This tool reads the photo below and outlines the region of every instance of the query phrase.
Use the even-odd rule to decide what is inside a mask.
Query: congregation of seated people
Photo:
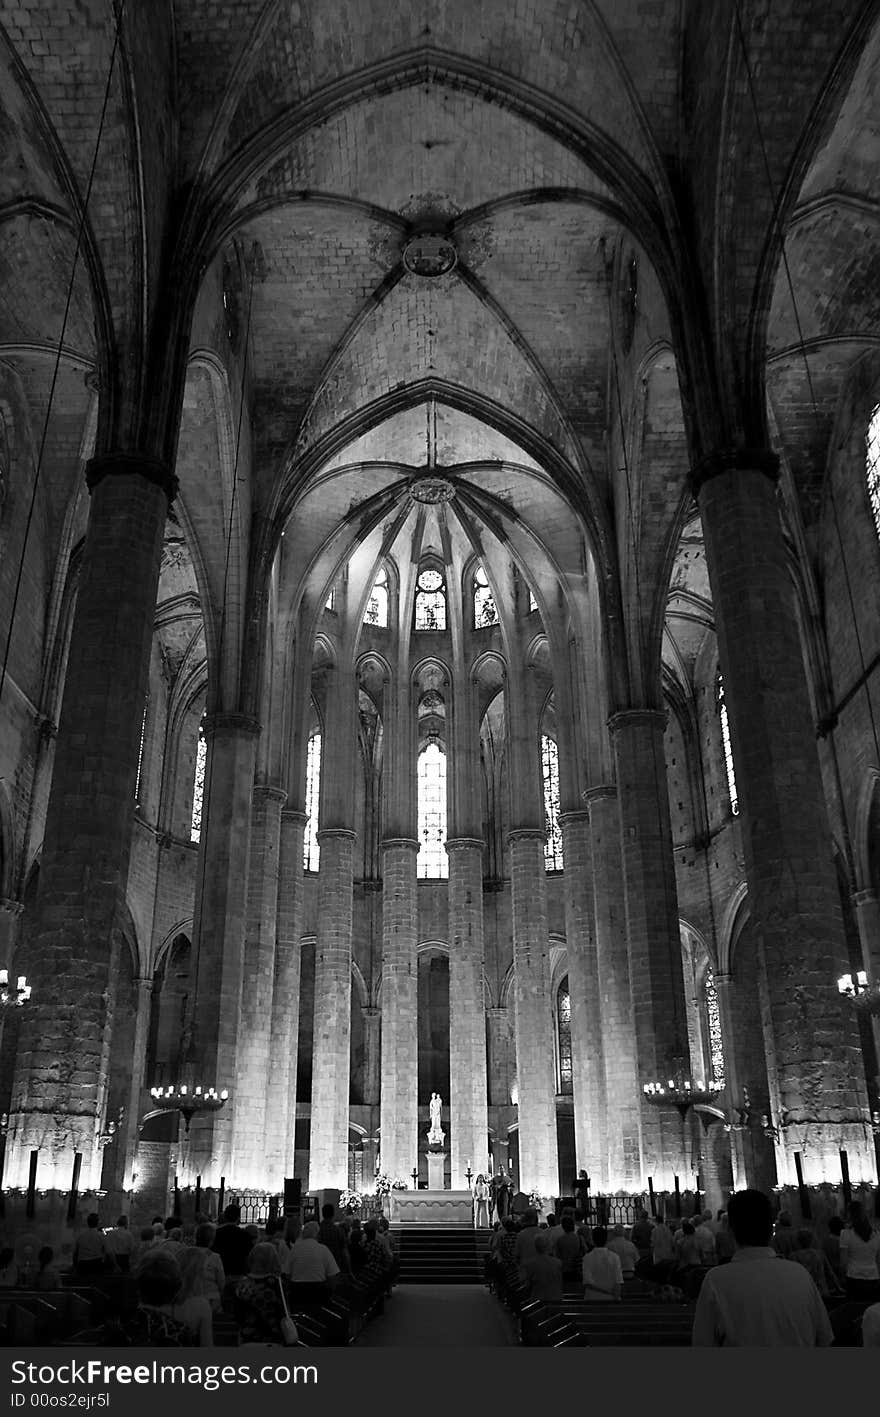
[[[734,1194],[728,1209],[681,1218],[650,1217],[641,1209],[631,1226],[589,1224],[571,1207],[541,1219],[535,1209],[495,1222],[486,1261],[487,1285],[515,1312],[547,1313],[588,1314],[591,1305],[671,1303],[688,1307],[694,1345],[735,1346],[758,1341],[744,1323],[742,1338],[729,1314],[739,1305],[753,1314],[763,1307],[763,1346],[850,1344],[880,1347],[880,1232],[857,1201],[849,1206],[846,1218],[832,1217],[821,1235],[810,1225],[795,1226],[785,1209],[774,1218],[770,1199],[758,1191]],[[609,1331],[603,1318],[600,1331]]]
[[[228,1204],[218,1225],[202,1216],[186,1227],[178,1216],[157,1218],[134,1234],[125,1216],[106,1230],[94,1212],[78,1232],[68,1266],[60,1265],[51,1246],[41,1249],[35,1258],[26,1245],[19,1260],[14,1245],[0,1251],[0,1320],[3,1346],[19,1345],[23,1339],[100,1346],[222,1346],[345,1344],[382,1308],[396,1281],[398,1265],[384,1217],[361,1220],[337,1216],[333,1205],[324,1205],[321,1222],[271,1218],[263,1225],[242,1225],[240,1207]],[[70,1315],[93,1319],[77,1327]]]

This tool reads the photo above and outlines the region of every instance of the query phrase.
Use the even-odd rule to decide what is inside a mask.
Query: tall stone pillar
[[[511,1105],[510,1091],[515,1075],[514,1041],[511,1030],[512,1024],[511,1010],[506,1007],[491,1007],[487,1009],[488,1093],[489,1104],[494,1107],[505,1108]]]
[[[81,1189],[100,1185],[101,1151],[96,1138],[105,1120],[118,952],[126,947],[117,923],[128,875],[141,718],[146,691],[164,525],[176,482],[166,465],[142,454],[112,453],[92,460],[87,475],[91,499],[46,820],[38,895],[28,957],[28,977],[34,991],[23,1022],[12,1096],[5,1177],[9,1186],[27,1185],[30,1150],[39,1150],[38,1186],[68,1189],[76,1153],[82,1157]]]
[[[235,1084],[232,1183],[238,1189],[268,1190],[279,1178],[268,1171],[269,1149],[266,1127],[266,1082],[271,1062],[271,1039],[276,966],[276,946],[281,816],[287,793],[276,787],[260,783],[253,788],[249,877],[247,895],[241,1019]]]
[[[1,898],[0,903],[0,967],[9,968],[10,978],[15,984],[13,965],[14,957],[18,941],[19,927],[23,906],[21,902],[13,899]]]
[[[615,713],[609,720],[615,754],[626,909],[626,926],[639,1063],[645,1080],[668,1078],[677,1058],[689,1067],[689,1054],[680,933],[664,746],[665,712],[641,709]],[[671,1188],[674,1174],[682,1174],[688,1163],[680,1116],[673,1108],[660,1110],[644,1103],[642,1124],[643,1158],[649,1174]]]
[[[181,1148],[180,1172],[183,1184],[193,1184],[199,1174],[205,1187],[218,1187],[222,1175],[228,1182],[232,1174],[235,1107],[248,1105],[247,1095],[239,1101],[236,1094],[239,1029],[241,1014],[252,801],[256,748],[260,724],[250,716],[233,712],[216,712],[205,717],[204,728],[207,748],[201,834],[197,872],[193,935],[193,996],[190,1002],[190,1033],[183,1050],[182,1066],[187,1084],[230,1090],[230,1101],[219,1112],[196,1115],[191,1124],[188,1144]]]
[[[753,1151],[749,1145],[746,1099],[749,1095],[747,1086],[740,1077],[740,1063],[734,1043],[735,1035],[732,1006],[732,991],[736,987],[730,973],[716,971],[714,975],[724,1056],[726,1094],[730,1101],[732,1119],[729,1134],[734,1189],[746,1188],[755,1182],[750,1164]]]
[[[477,1174],[488,1165],[487,1056],[484,987],[484,946],[482,869],[483,839],[475,837],[448,838],[446,845],[449,861],[450,1017],[451,1188],[465,1188],[468,1160]]]
[[[876,891],[869,889],[853,893],[852,897],[862,950],[863,961],[869,984],[880,982],[880,904]],[[871,1014],[871,1029],[878,1072],[874,1080],[875,1087],[880,1094],[880,1015]]]
[[[617,789],[609,784],[590,788],[583,794],[590,816],[590,841],[593,865],[593,897],[596,937],[596,972],[602,1020],[602,1051],[605,1081],[606,1159],[598,1174],[603,1187],[609,1190],[643,1191],[648,1174],[642,1164],[642,1086],[639,1074],[639,1057],[626,931],[626,910],[624,902],[623,860],[620,849],[620,816],[617,804]]]
[[[419,843],[415,838],[386,838],[383,844],[383,933],[381,1055],[381,1159],[383,1171],[391,1177],[408,1178],[419,1160],[419,1149],[425,1139],[418,1137],[417,1093],[418,1073],[417,1034],[418,1000],[417,942],[418,922],[416,865]]]
[[[520,1186],[537,1189],[543,1196],[556,1196],[559,1183],[552,1006],[550,995],[549,938],[544,857],[544,832],[537,828],[525,828],[509,832],[514,958],[514,999],[516,1026]]]
[[[362,1013],[364,1029],[364,1104],[373,1108],[380,1104],[381,1082],[381,1010],[375,1006],[363,1006]]]
[[[566,933],[569,991],[571,1006],[572,1083],[577,1167],[597,1179],[602,1175],[607,1155],[607,1124],[602,1029],[598,975],[589,812],[583,810],[564,812],[562,818]]]
[[[304,811],[281,809],[280,821],[276,942],[269,1067],[266,1082],[266,1131],[267,1163],[274,1190],[281,1185],[285,1176],[293,1176],[295,1132],[303,895],[303,864],[304,834],[307,817]]]
[[[136,1158],[139,1135],[139,1124],[143,1108],[144,1090],[148,1080],[145,1075],[154,983],[153,977],[136,977],[134,983],[136,994],[136,1013],[133,1046],[133,1063],[129,1095],[123,1125],[123,1158],[119,1183],[125,1195],[133,1189],[133,1174],[137,1170]]]
[[[318,921],[315,958],[315,994],[309,1180],[309,1191],[348,1186],[348,1147],[350,1071],[351,953],[352,948],[354,832],[344,828],[331,828],[318,831],[320,854],[318,886]]]
[[[767,450],[735,449],[716,452],[695,471],[693,483],[702,519],[741,811],[742,834],[752,918],[763,946],[769,991],[767,1055],[775,1059],[779,1136],[776,1159],[779,1184],[795,1183],[794,1153],[800,1152],[807,1183],[839,1176],[839,1149],[846,1148],[853,1177],[875,1177],[875,1161],[866,1135],[867,1101],[860,1063],[856,1024],[836,989],[836,979],[848,965],[831,841],[791,582],[776,501],[777,458]]]

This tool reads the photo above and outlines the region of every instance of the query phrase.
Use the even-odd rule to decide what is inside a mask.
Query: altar
[[[432,1227],[473,1225],[473,1197],[470,1190],[425,1190],[414,1191],[390,1191],[390,1223],[403,1226],[420,1225]]]

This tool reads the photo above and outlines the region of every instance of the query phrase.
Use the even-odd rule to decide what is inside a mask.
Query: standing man
[[[806,1347],[831,1346],[833,1335],[828,1315],[816,1285],[804,1266],[781,1259],[772,1247],[773,1218],[769,1200],[761,1191],[745,1190],[734,1194],[728,1206],[728,1220],[737,1247],[729,1264],[709,1270],[698,1295],[692,1335],[692,1346],[781,1347]]]

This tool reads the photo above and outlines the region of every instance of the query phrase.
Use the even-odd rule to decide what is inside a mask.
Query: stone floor
[[[471,1285],[431,1285],[408,1284],[396,1286],[392,1297],[386,1301],[384,1314],[371,1322],[358,1340],[358,1347],[491,1348],[515,1345],[518,1341],[513,1317],[484,1287]]]

